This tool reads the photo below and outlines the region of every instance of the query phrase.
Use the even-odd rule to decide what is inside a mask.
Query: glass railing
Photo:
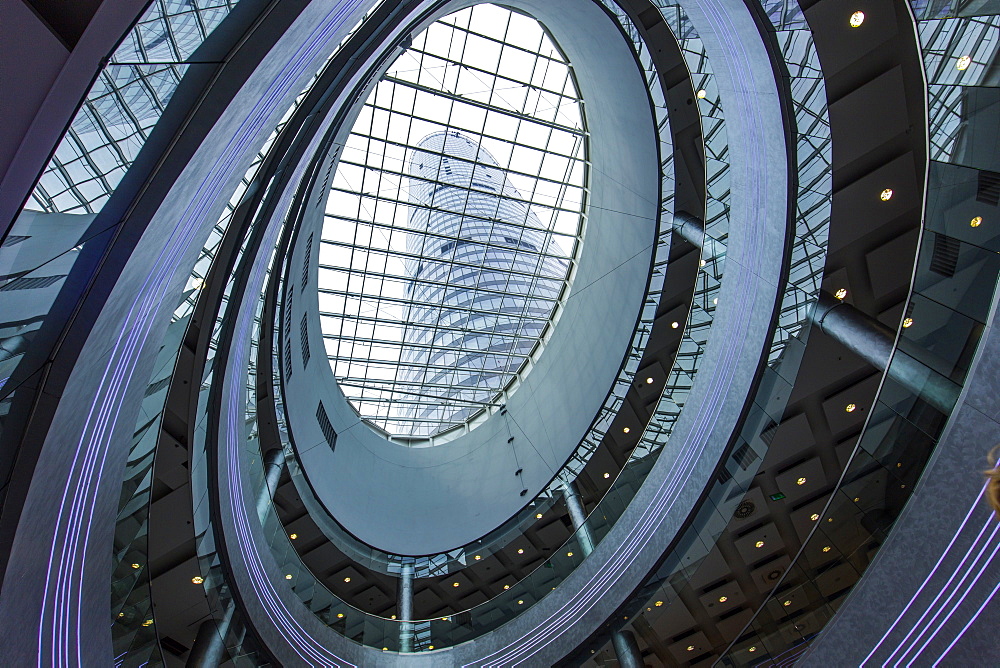
[[[804,352],[811,327],[809,316],[818,296],[826,260],[830,221],[831,172],[830,135],[825,89],[811,35],[796,4],[777,0],[766,0],[760,4],[773,24],[777,56],[784,60],[788,75],[786,83],[793,119],[795,147],[793,167],[795,171],[794,232],[789,241],[788,273],[778,312],[778,317],[760,381],[743,423],[717,473],[708,486],[706,496],[662,562],[624,609],[629,622],[609,623],[609,629],[626,624],[660,628],[671,615],[688,615],[686,610],[678,612],[678,592],[712,566],[711,554],[718,552],[717,541],[739,518],[753,515],[760,501],[747,495],[779,429]],[[685,642],[678,660],[698,648]]]
[[[534,504],[526,507],[504,525],[481,539],[446,553],[420,558],[414,566],[419,577],[442,575],[462,569],[473,555],[487,556],[505,547],[522,534],[526,527],[537,521],[537,514],[564,503],[561,489],[565,482],[574,480],[602,443],[634,383],[635,376],[653,328],[658,300],[663,287],[670,248],[671,231],[668,227],[661,230],[654,243],[654,258],[642,310],[624,365],[590,429],[563,469],[537,497]],[[625,15],[615,8],[617,17],[635,44],[652,101],[660,136],[662,212],[667,220],[672,216],[673,186],[673,151],[666,105],[655,68],[638,34]],[[380,572],[398,572],[400,558],[359,543],[337,527],[326,525],[323,530],[334,537],[347,553],[361,565]],[[688,387],[700,356],[700,348],[690,345],[679,356],[685,359],[686,373],[675,374],[677,393]],[[288,431],[285,427],[280,379],[276,377],[274,387],[278,416],[283,436],[286,440]],[[721,261],[725,251],[719,248],[710,258],[713,267],[719,267],[713,285],[717,290],[717,281],[721,276]],[[711,316],[703,312],[696,327],[706,333],[711,323]],[[289,456],[289,467],[293,477],[302,475],[294,456]],[[277,370],[281,361],[276,352],[272,363]],[[303,491],[308,492],[308,483],[302,481],[298,485]],[[275,320],[274,332],[279,332],[281,323]],[[724,141],[724,134],[719,133],[719,141]]]
[[[169,326],[138,419],[124,479],[115,536],[114,571],[112,578],[112,638],[117,665],[162,665],[156,626],[157,618],[152,613],[152,602],[147,564],[148,552],[149,507],[154,479],[154,452],[158,442],[166,395],[180,348],[180,343],[230,224],[236,208],[255,179],[260,167],[280,133],[319,77],[318,71],[286,112],[252,162],[198,256]],[[227,632],[235,633],[241,623],[228,602],[227,583],[203,575],[205,592],[210,600],[217,599],[215,606],[220,620],[226,619]],[[208,556],[206,566],[209,571],[218,568],[218,560]],[[360,22],[330,55],[331,59],[361,24]],[[233,657],[246,652],[236,645],[229,648]],[[223,298],[223,306],[228,302],[228,288]]]
[[[728,168],[722,160],[716,160],[709,175],[709,214],[696,295],[674,369],[652,419],[634,453],[587,521],[588,543],[602,540],[630,503],[654,463],[689,392],[708,337],[721,282],[728,228]],[[575,570],[585,557],[581,537],[574,534],[522,580],[498,583],[491,599],[475,607],[438,618],[405,621],[414,630],[413,651],[431,650],[460,643],[499,627],[540,600]],[[329,626],[349,638],[372,647],[399,651],[402,621],[372,615],[354,607],[334,595],[306,568],[271,506],[262,519],[265,535],[286,579],[305,604]],[[675,16],[687,36],[684,45],[691,62],[698,63],[698,83],[716,95],[703,107],[712,124],[711,142],[714,154],[723,157],[728,153],[721,110],[705,54],[682,12]],[[641,359],[641,348],[628,358],[622,376],[597,422],[590,448],[600,443],[632,384]],[[254,483],[251,488],[259,496],[264,493],[264,472],[259,444],[252,430],[242,465]],[[657,293],[662,287],[662,275],[653,280],[643,317],[652,318]],[[467,546],[458,565],[480,552],[477,546]],[[645,71],[651,87],[659,85],[650,63]],[[402,559],[388,555],[386,562],[397,566]],[[666,110],[661,95],[656,106],[659,114]],[[275,312],[274,331],[280,331],[281,321]],[[665,251],[670,249],[665,240],[656,247]],[[275,347],[272,363],[280,363]],[[649,328],[638,334],[647,338]],[[284,410],[278,405],[279,421]],[[576,460],[585,463],[586,456]]]
[[[894,353],[860,439],[826,508],[815,514],[815,525],[793,563],[744,633],[723,656],[721,665],[740,666],[792,661],[809,647],[834,615],[877,554],[918,481],[950,416],[947,404],[929,394],[944,385],[954,384],[953,398],[965,380],[985,326],[1000,274],[1000,228],[990,216],[997,205],[982,198],[981,184],[1000,168],[991,138],[996,137],[998,89],[986,73],[1000,45],[1000,17],[971,18],[972,14],[1000,13],[1000,3],[913,2],[928,85],[930,151],[924,225],[912,289],[901,324]],[[914,360],[934,384],[904,386],[894,380],[897,369],[912,368]]]

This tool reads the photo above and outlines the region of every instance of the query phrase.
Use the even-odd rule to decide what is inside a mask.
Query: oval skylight
[[[327,205],[319,257],[319,303],[325,346],[338,384],[363,419],[392,436],[426,439],[468,422],[503,400],[503,396],[530,367],[529,356],[548,335],[568,291],[583,234],[587,146],[582,106],[569,63],[535,19],[486,3],[445,16],[418,35],[391,66],[365,102],[342,152]]]

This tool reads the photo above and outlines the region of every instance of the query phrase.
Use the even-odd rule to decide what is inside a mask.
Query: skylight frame
[[[393,63],[368,97],[345,144],[330,191],[319,252],[319,310],[328,359],[344,394],[362,419],[382,433],[408,443],[431,439],[469,425],[485,412],[500,407],[504,392],[517,384],[550,334],[572,282],[585,226],[589,170],[588,141],[583,105],[571,66],[544,27],[528,16],[490,5],[476,5],[439,20],[431,28],[448,33],[451,39],[430,45],[427,30],[414,38],[412,47]],[[468,331],[476,337],[437,349],[451,356],[494,355],[489,349],[508,347],[502,356],[514,367],[497,374],[482,367],[478,372],[494,381],[458,396],[433,394],[454,388],[455,382],[412,382],[399,374],[406,366],[404,349],[426,348],[424,343],[395,341],[384,328],[404,328],[399,312],[409,304],[427,310],[441,305],[413,299],[419,287],[436,282],[389,268],[391,262],[442,264],[430,251],[452,243],[447,270],[476,270],[478,263],[463,261],[458,252],[460,242],[480,255],[501,246],[514,256],[513,266],[529,260],[534,271],[509,271],[507,286],[513,276],[530,284],[519,314],[509,314],[502,324],[532,323],[538,334],[524,337],[519,330],[463,330],[461,323],[493,312],[474,307],[483,294],[503,304],[504,291],[472,289],[468,307],[444,307],[433,326],[411,323],[411,328],[431,330],[430,342],[440,333]],[[543,248],[529,248],[523,232],[533,227],[524,221],[515,245],[470,241],[460,235],[423,230],[419,253],[404,250],[409,211],[417,209],[409,200],[407,161],[428,129],[460,132],[494,155],[500,169],[519,194],[519,199],[547,231]],[[490,79],[478,95],[486,95],[486,101],[473,99],[458,75],[440,71],[438,81],[452,82],[447,94],[434,96],[446,111],[438,120],[418,109],[417,97],[428,94],[427,72],[404,68],[432,58],[442,70],[457,69]],[[501,76],[487,75],[488,67],[466,67],[464,49],[472,37],[498,45],[498,58],[508,50],[531,57],[531,66],[519,80],[505,69]],[[536,26],[539,49],[531,50],[481,31],[475,13],[505,14],[505,36],[514,24],[529,21]],[[416,403],[438,407],[434,417],[393,418],[394,407]],[[459,207],[435,200],[427,210],[442,211],[473,220],[465,192]],[[478,107],[482,119],[477,131],[463,125],[455,114],[466,107]],[[410,296],[386,295],[386,284],[411,283]],[[517,154],[536,151],[537,165],[518,169]],[[428,361],[423,374],[455,372],[454,366]],[[505,92],[513,83],[521,85],[518,104],[505,104]],[[540,62],[547,68],[561,68],[561,82],[537,73]],[[508,229],[507,221],[478,216],[491,224],[491,231]],[[497,129],[513,120],[516,131],[505,138]],[[497,196],[483,187],[469,189],[481,198]],[[566,269],[553,276],[552,263],[561,262]],[[470,160],[475,174],[484,162]],[[345,238],[344,226],[351,226],[351,239]],[[556,108],[542,109],[541,103],[554,103]],[[531,142],[543,135],[545,144]],[[358,208],[346,210],[348,200]]]

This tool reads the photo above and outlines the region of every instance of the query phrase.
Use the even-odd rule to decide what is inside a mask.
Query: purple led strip
[[[938,570],[959,536],[962,532],[980,503],[978,495],[976,499],[971,505],[965,517],[932,569],[927,575],[908,603],[904,607],[890,626],[860,664],[862,668],[882,646],[886,640],[910,609]],[[979,536],[983,535],[981,530]]]
[[[616,554],[579,591],[571,602],[543,621],[548,628],[540,634],[537,627],[532,633],[533,640],[516,647],[518,640],[484,658],[493,658],[514,646],[514,650],[486,665],[499,666],[514,665],[523,661],[528,652],[534,653],[536,647],[548,642],[568,624],[583,616],[624,572],[636,557],[622,553],[627,549],[634,555],[652,539],[651,525],[658,522],[653,515],[660,514],[664,505],[669,502],[671,509],[677,498],[671,498],[685,476],[668,475],[665,479],[677,482],[662,483],[657,491],[658,501],[646,510],[642,519],[630,533]],[[709,428],[706,404],[711,404],[714,410],[711,428],[718,417],[718,401],[701,403],[698,418],[699,429],[691,439],[702,444],[688,450],[679,463],[672,467],[671,474],[679,467],[686,473],[690,471],[692,463],[703,451]],[[715,386],[725,383],[726,389],[731,383],[734,353],[731,348],[727,348],[726,359],[715,367]],[[746,73],[750,67],[731,67],[730,71],[742,84],[737,93],[751,111],[756,109],[749,99]],[[747,286],[749,298],[737,302],[746,305],[753,302],[755,282],[761,280],[741,265],[742,275],[750,276],[748,281],[737,280],[742,276],[733,277],[736,284]],[[717,31],[726,17],[724,9],[706,7],[706,12],[713,20]],[[763,186],[758,171],[750,170],[756,182],[750,190],[757,198],[765,191],[767,178],[765,173]],[[760,232],[748,238],[748,257],[756,257],[761,240]],[[756,126],[751,124],[748,146],[758,147]],[[748,65],[749,60],[740,40],[733,40],[743,58],[744,65]],[[748,211],[757,212],[764,209],[759,201],[756,206],[748,206]],[[735,34],[735,30],[730,23],[729,34]],[[718,400],[721,390],[717,389],[714,398]],[[755,120],[759,120],[759,114],[750,113]],[[752,229],[761,230],[764,225],[757,225]],[[740,318],[738,322],[746,322],[748,318]],[[751,309],[743,308],[744,315]],[[667,495],[662,494],[666,485]]]
[[[355,666],[332,654],[305,630],[280,599],[264,569],[247,513],[247,506],[242,483],[244,478],[240,470],[239,443],[243,435],[241,430],[245,425],[241,413],[244,409],[242,375],[235,372],[249,356],[249,331],[252,327],[255,313],[254,305],[261,292],[269,258],[263,253],[257,257],[253,279],[246,288],[237,331],[242,334],[233,350],[227,375],[228,397],[226,414],[228,423],[226,433],[229,476],[228,483],[231,507],[234,516],[241,555],[245,555],[247,570],[258,596],[264,604],[264,611],[292,649],[308,664],[330,666]],[[272,219],[269,235],[262,243],[262,248],[273,248],[282,226]],[[283,212],[288,210],[293,188],[287,188],[276,211]],[[299,163],[291,183],[299,183],[305,168],[304,163]]]
[[[303,46],[295,54],[299,59],[292,68],[287,68],[271,84],[255,114],[243,123],[213,167],[210,179],[202,182],[181,218],[181,224],[173,228],[141,290],[125,318],[126,325],[119,334],[98,388],[94,404],[89,412],[70,467],[70,477],[61,498],[46,577],[39,628],[39,666],[46,663],[45,623],[51,618],[51,661],[54,666],[67,664],[75,646],[76,664],[83,662],[79,642],[73,642],[81,633],[79,616],[73,614],[74,597],[77,609],[82,609],[83,558],[88,550],[97,491],[100,487],[113,433],[121,407],[120,396],[131,377],[137,362],[136,351],[144,345],[151,329],[149,319],[136,316],[148,313],[163,297],[174,257],[188,245],[197,231],[197,223],[216,199],[237,156],[241,156],[280,97],[284,95],[303,69]],[[66,505],[72,490],[73,498],[68,512]],[[314,29],[310,39],[316,40],[318,29]],[[325,33],[331,29],[327,22]]]
[[[986,560],[975,577],[969,583],[962,592],[960,597],[952,606],[945,617],[940,621],[931,634],[922,644],[913,657],[914,660],[921,655],[929,643],[936,637],[943,627],[952,617],[978,583],[1000,549],[1000,543],[998,543]],[[994,530],[986,544],[981,548],[979,553],[967,572],[963,575],[962,579],[943,604],[941,609],[929,620],[928,625],[920,634],[926,633],[930,626],[954,597],[975,568],[983,554],[988,548],[989,543],[995,539],[998,530],[1000,530],[1000,524]],[[919,634],[914,643],[919,641]],[[912,664],[912,659],[907,665]]]
[[[883,665],[891,663],[898,653],[902,652],[899,659],[892,666],[897,666],[904,661],[905,657],[938,617],[943,609],[951,600],[962,585],[992,541],[1000,530],[1000,525],[996,525],[972,562],[962,575],[949,596],[942,602],[940,607],[927,622],[907,648],[903,648],[927,616],[937,605],[939,601],[962,571],[972,552],[980,542],[986,530],[993,522],[984,525],[956,567],[930,603],[890,655],[883,661]]]
[[[1000,582],[998,582],[993,589],[962,629],[945,649],[937,658],[931,668],[936,668],[953,647],[964,635],[968,629],[978,618],[985,606],[993,601],[1000,587]]]

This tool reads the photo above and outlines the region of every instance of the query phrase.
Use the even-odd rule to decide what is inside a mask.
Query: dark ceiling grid
[[[923,154],[922,137],[912,129],[922,127],[921,68],[906,8],[889,0],[857,3],[870,16],[895,18],[899,27],[861,33],[848,28],[842,2],[823,0],[804,4],[826,80],[833,141],[834,208],[823,289],[831,294],[846,287],[846,301],[894,329],[898,326],[909,287],[920,217]],[[743,629],[802,546],[806,535],[800,527],[827,504],[861,431],[864,416],[874,400],[881,373],[814,327],[788,405],[766,456],[744,501],[747,518],[735,518],[719,538],[715,548],[694,574],[672,580],[678,614],[653,616],[653,623],[633,624],[645,656],[656,665],[710,666]],[[867,564],[851,564],[831,558],[818,566],[840,580],[829,593],[836,602]],[[881,202],[877,195],[889,183],[900,184],[890,202]],[[613,656],[607,646],[595,652],[593,665],[618,665],[612,660],[600,663],[600,656]],[[795,494],[799,477],[806,477],[803,493]],[[854,402],[860,409],[847,414],[844,405]],[[777,492],[787,495],[782,500],[769,499]],[[765,542],[758,557],[754,544]]]

